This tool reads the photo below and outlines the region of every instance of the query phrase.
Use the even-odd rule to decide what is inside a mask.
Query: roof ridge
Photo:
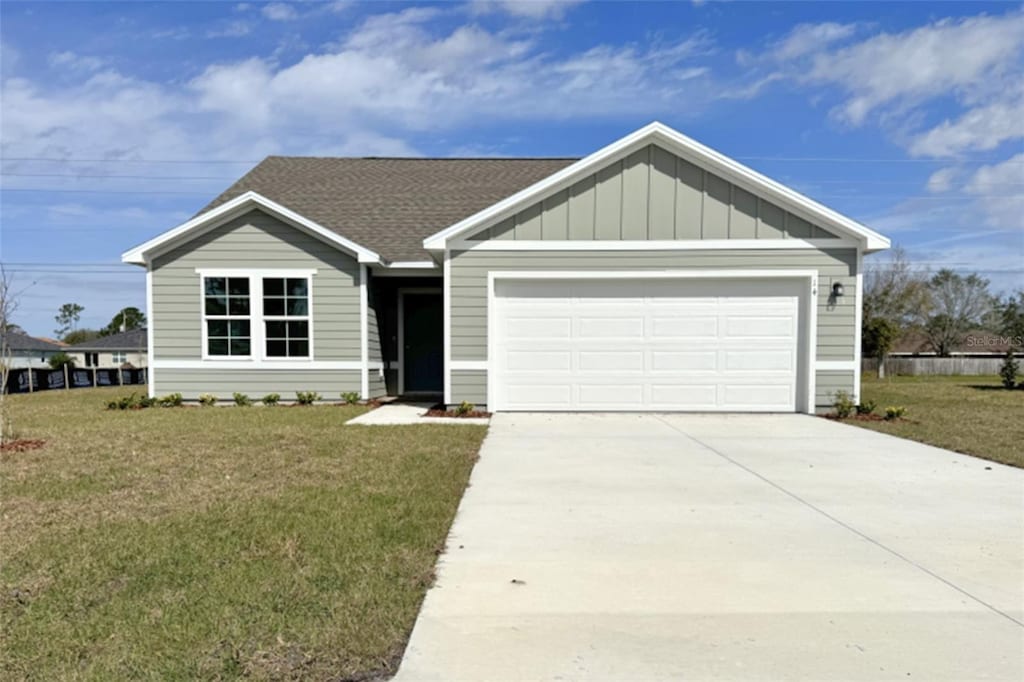
[[[401,156],[309,156],[287,155],[268,155],[263,161],[271,159],[304,160],[372,160],[395,161],[576,161],[583,157],[573,156],[539,156],[495,157],[423,157]]]

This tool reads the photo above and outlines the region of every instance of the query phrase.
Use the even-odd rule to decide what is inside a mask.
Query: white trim
[[[463,360],[459,361],[452,361],[451,366],[452,371],[473,371],[488,370],[488,361],[484,360]]]
[[[123,253],[120,260],[125,263],[144,265],[155,256],[174,246],[243,214],[252,208],[257,207],[311,234],[332,245],[357,257],[359,263],[379,263],[383,260],[378,254],[255,192],[250,191],[243,194]]]
[[[853,360],[817,360],[815,366],[818,371],[855,371],[860,362]]]
[[[394,261],[383,265],[382,267],[386,269],[426,269],[435,270],[440,268],[434,260],[428,260],[426,261]]]
[[[449,240],[490,226],[545,197],[567,188],[577,181],[649,144],[657,144],[705,169],[722,176],[731,182],[814,222],[829,230],[838,232],[864,244],[866,251],[880,250],[890,247],[890,241],[879,233],[793,190],[658,122],[653,122],[519,192],[457,223],[426,238],[423,243],[426,250],[450,249]]]
[[[410,287],[408,288],[398,288],[397,293],[397,313],[398,317],[397,326],[398,361],[397,360],[398,379],[397,383],[398,395],[405,394],[405,325],[404,321],[405,295],[410,294],[420,294],[443,295],[442,287]]]
[[[855,362],[854,371],[854,401],[860,405],[861,382],[862,376],[862,337],[863,315],[863,251],[858,248],[856,261],[855,306],[855,328],[854,351]]]
[[[495,282],[499,279],[541,280],[548,279],[613,279],[755,279],[770,278],[807,280],[803,313],[807,318],[805,338],[801,339],[805,344],[805,356],[802,361],[805,380],[802,412],[813,415],[815,410],[817,326],[818,270],[797,269],[789,270],[732,270],[612,271],[489,271],[487,281],[487,347],[488,353],[487,404],[490,411],[500,411],[501,406],[496,403],[495,368],[496,348]]]
[[[146,304],[147,326],[147,369],[148,397],[152,398],[156,396],[155,382],[153,368],[155,361],[154,346],[155,348],[155,334],[153,300],[153,275],[152,266],[147,262],[146,279]]]
[[[318,269],[288,268],[256,268],[234,267],[195,268],[195,273],[203,277],[207,276],[212,277],[225,276],[232,277],[287,278],[314,277],[317,273]]]
[[[445,405],[451,404],[452,396],[451,373],[452,369],[451,348],[451,254],[450,250],[445,249],[443,257],[443,357],[443,401]]]
[[[723,240],[682,240],[678,241],[656,240],[645,241],[625,240],[588,240],[558,241],[524,240],[455,241],[449,244],[450,249],[460,251],[656,251],[660,250],[675,251],[732,250],[820,250],[829,248],[852,249],[858,248],[858,242],[844,239],[727,239]]]
[[[442,274],[440,267],[434,269],[420,268],[384,268],[377,266],[373,266],[373,273],[375,277],[387,278],[406,277],[430,278],[431,277],[440,278]]]
[[[361,396],[363,400],[369,400],[369,331],[368,308],[368,273],[366,264],[360,264],[359,271],[360,331],[361,383]]]
[[[314,361],[293,365],[270,361],[256,360],[227,361],[223,360],[190,360],[169,359],[165,360],[155,360],[150,363],[150,367],[156,367],[160,369],[201,369],[264,370],[284,369],[289,371],[300,370],[342,370],[361,371],[364,364],[360,361]],[[370,369],[383,370],[383,362],[369,362]]]

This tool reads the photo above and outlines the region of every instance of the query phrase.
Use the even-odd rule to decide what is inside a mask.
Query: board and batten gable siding
[[[450,254],[451,361],[487,361],[487,297],[488,273],[494,271],[561,271],[726,270],[815,270],[819,273],[817,311],[817,337],[815,357],[819,361],[855,361],[857,262],[856,248],[756,250],[548,251],[455,251]],[[467,400],[476,403],[486,402],[486,372],[474,370],[453,370],[451,376],[452,402]],[[837,388],[853,390],[853,371],[847,372],[849,382],[838,382],[834,372],[824,375],[820,369],[815,375],[826,380],[816,389],[818,405],[828,404],[824,390],[834,393]],[[846,294],[837,300],[831,298],[831,287],[836,282],[842,283]]]
[[[655,145],[649,145],[504,220],[467,238],[471,242],[491,240],[531,240],[554,241],[624,240],[797,239],[832,239],[835,235]]]
[[[153,345],[157,362],[202,360],[202,301],[199,270],[236,269],[290,269],[317,270],[312,279],[312,315],[313,357],[315,361],[360,361],[360,322],[359,265],[355,258],[259,210],[253,210],[154,258],[152,266]],[[360,370],[303,370],[301,360],[271,369],[208,370],[159,368],[154,374],[157,393],[180,392],[189,397],[205,391],[229,397],[234,390],[255,396],[275,391],[287,400],[294,391],[315,390],[335,399],[340,391],[360,391]]]

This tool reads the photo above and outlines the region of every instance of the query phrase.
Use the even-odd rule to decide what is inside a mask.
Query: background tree
[[[64,342],[70,345],[74,345],[95,339],[101,336],[99,331],[91,329],[77,329],[67,333],[62,340]]]
[[[923,310],[928,310],[928,271],[912,264],[901,247],[891,249],[888,260],[876,261],[865,270],[863,298],[862,351],[866,356],[878,358],[878,377],[884,376],[884,360],[900,337],[917,324]]]
[[[75,361],[73,357],[63,351],[53,354],[47,361],[49,365],[52,369],[60,369],[66,364],[70,370],[75,368]]]
[[[1009,295],[997,305],[996,323],[1000,335],[1011,338],[1011,345],[1017,345],[1019,350],[1024,350],[1024,288],[1014,294]]]
[[[877,374],[879,378],[885,377],[885,369],[884,365],[886,358],[901,334],[900,328],[892,321],[885,317],[877,316],[868,320],[864,323],[862,335],[862,344],[863,352],[870,357],[876,357],[878,361]]]
[[[82,313],[85,307],[75,303],[65,303],[60,308],[58,313],[54,318],[58,325],[55,331],[57,338],[62,339],[69,332],[76,329]]]
[[[946,357],[963,342],[965,335],[971,330],[981,328],[991,321],[994,299],[988,289],[989,281],[975,274],[964,276],[947,269],[942,269],[931,278],[928,289],[930,302],[929,311],[924,317],[923,329],[928,342],[939,356]]]
[[[12,322],[12,318],[18,309],[20,296],[24,289],[16,289],[14,279],[5,269],[0,262],[0,444],[13,440],[15,435],[9,408],[10,404],[6,397],[6,390],[10,376],[13,354],[8,339],[8,331],[21,331],[20,327]]]
[[[137,307],[126,307],[117,313],[108,325],[99,331],[101,336],[106,336],[123,331],[128,331],[143,328],[146,324],[146,317]]]

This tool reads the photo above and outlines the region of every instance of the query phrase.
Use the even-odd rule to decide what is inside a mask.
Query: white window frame
[[[259,276],[259,287],[261,291],[260,303],[261,331],[263,337],[262,356],[267,362],[290,361],[300,361],[305,362],[311,360],[313,355],[312,287],[312,276],[307,274],[302,276],[294,277],[289,276],[275,277],[265,275]],[[263,292],[264,280],[268,278],[285,279],[285,293],[283,299],[286,303],[289,297],[287,293],[287,279],[302,279],[306,281],[307,314],[301,316],[297,315],[267,315],[264,309],[265,299],[265,292]],[[270,356],[267,352],[266,343],[268,339],[266,331],[266,323],[271,321],[280,322],[305,321],[307,325],[307,341],[308,351],[306,356]],[[250,280],[250,288],[252,285],[252,280]],[[284,310],[287,312],[287,305]]]
[[[254,292],[253,278],[243,273],[219,273],[205,272],[200,274],[199,280],[200,292],[200,312],[202,332],[202,355],[203,359],[237,362],[243,362],[248,361],[255,357],[253,350],[256,339],[255,337]],[[208,315],[205,307],[206,291],[205,282],[206,278],[220,278],[249,279],[249,290],[248,297],[250,302],[248,315],[231,315],[229,304],[224,315]],[[250,325],[250,355],[222,355],[209,353],[208,337],[209,320],[226,320],[229,324],[232,319],[240,320],[247,319]],[[225,289],[225,296],[229,301],[230,297]]]
[[[116,365],[123,364],[128,361],[128,351],[123,351],[117,350],[115,351],[111,351],[111,359],[112,363]],[[122,356],[120,360],[118,360],[118,356]]]
[[[233,366],[273,366],[310,365],[315,357],[314,337],[315,323],[313,299],[313,279],[317,269],[235,269],[231,268],[203,269],[197,268],[200,301],[201,339],[201,356],[204,363],[229,363]],[[251,352],[249,356],[209,355],[208,350],[208,334],[205,310],[205,280],[209,277],[249,278],[250,312],[249,316]],[[266,355],[266,322],[268,318],[263,314],[263,278],[307,279],[307,315],[303,317],[271,316],[270,320],[304,320],[308,322],[309,344],[309,354],[305,357],[271,357]]]

